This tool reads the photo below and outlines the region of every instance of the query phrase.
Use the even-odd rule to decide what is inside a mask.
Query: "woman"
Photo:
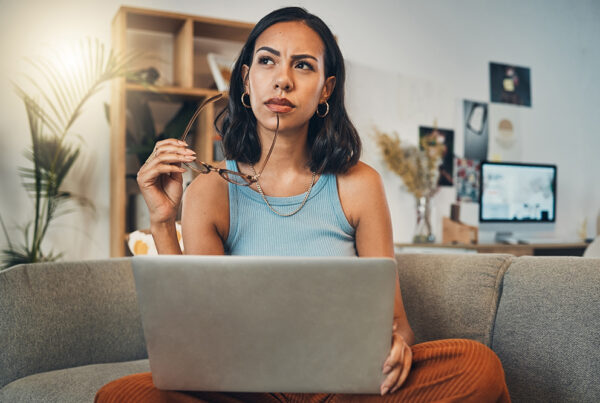
[[[255,26],[241,52],[232,73],[228,106],[223,113],[220,131],[227,160],[217,167],[204,168],[204,174],[216,169],[222,175],[200,175],[191,183],[183,197],[182,226],[185,254],[334,255],[394,257],[390,217],[382,182],[376,171],[359,160],[361,145],[358,134],[347,116],[344,104],[344,61],[330,29],[317,17],[299,8],[291,7],[273,11]],[[98,392],[97,401],[128,399],[163,401],[170,399],[182,401],[280,400],[315,401],[322,399],[343,400],[354,398],[361,400],[449,399],[469,395],[472,401],[506,401],[508,397],[501,367],[496,356],[485,346],[465,340],[428,343],[411,347],[415,339],[406,317],[397,281],[392,347],[382,369],[387,376],[381,386],[381,397],[376,395],[219,394],[160,391],[153,387],[150,374],[133,375],[110,383]],[[154,153],[138,173],[138,183],[150,210],[151,230],[160,254],[181,254],[175,229],[175,217],[182,198],[182,164],[192,163],[196,157],[184,142],[171,139],[157,143]],[[479,367],[474,373],[460,366],[460,362],[476,359]],[[482,368],[490,375],[480,376]]]

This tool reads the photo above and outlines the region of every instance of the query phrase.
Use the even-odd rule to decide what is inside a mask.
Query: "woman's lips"
[[[267,103],[266,106],[272,111],[278,113],[285,113],[289,112],[294,108],[288,105],[283,105],[271,103]]]
[[[272,111],[278,113],[286,113],[290,111],[296,106],[288,100],[284,98],[272,98],[265,102],[265,105]]]

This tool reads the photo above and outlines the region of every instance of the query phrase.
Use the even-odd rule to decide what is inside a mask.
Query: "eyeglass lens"
[[[218,171],[221,177],[229,182],[237,185],[248,186],[253,182],[261,175],[272,152],[275,144],[279,127],[279,114],[277,114],[277,123],[274,138],[262,168],[254,180],[249,179],[246,175],[232,171],[220,170],[203,162],[185,162],[184,165],[197,172],[203,174],[208,174],[212,170]],[[222,94],[217,94],[205,100],[198,107],[188,123],[180,140],[185,141],[186,137],[194,122],[204,107],[210,103],[222,98]]]

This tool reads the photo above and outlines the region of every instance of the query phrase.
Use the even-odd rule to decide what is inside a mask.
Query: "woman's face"
[[[276,114],[280,115],[280,132],[307,129],[310,118],[314,115],[319,103],[324,103],[330,96],[335,85],[335,77],[325,78],[324,45],[319,35],[302,22],[293,21],[274,24],[265,30],[256,40],[251,67],[243,66],[244,87],[250,96],[250,102],[259,127],[274,131],[276,124]]]

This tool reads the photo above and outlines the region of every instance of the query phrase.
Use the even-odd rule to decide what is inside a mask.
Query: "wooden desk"
[[[404,248],[406,252],[410,252],[410,248],[419,249],[427,249],[432,248],[431,253],[435,253],[435,248],[439,248],[441,252],[448,252],[454,249],[458,252],[461,250],[468,251],[474,251],[478,253],[495,253],[512,254],[516,256],[582,256],[589,243],[579,242],[578,243],[534,244],[518,244],[514,245],[506,244],[478,244],[474,245],[456,244],[443,244],[439,243],[429,244],[405,244],[399,243],[395,244],[396,248],[400,249]]]

